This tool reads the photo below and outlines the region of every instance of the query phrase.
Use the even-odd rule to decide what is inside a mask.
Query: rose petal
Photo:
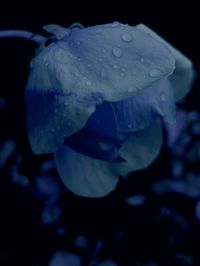
[[[63,182],[69,190],[70,189],[73,193],[81,196],[90,197],[100,197],[104,196],[113,190],[116,186],[118,182],[118,173],[114,167],[108,162],[102,160],[94,159],[76,152],[65,145],[63,145],[58,151],[54,153],[55,160],[58,172]]]
[[[116,163],[115,166],[118,170],[121,175],[124,176],[133,171],[139,170],[144,168],[148,166],[159,154],[162,143],[162,128],[160,119],[159,119],[148,128],[133,134],[126,140],[122,147],[119,151],[119,155],[123,157],[127,162]]]
[[[28,125],[29,137],[32,148],[35,153],[54,152],[64,141],[65,137],[69,136],[83,128],[91,114],[95,111],[95,106],[103,101],[119,101],[136,93],[139,89],[143,89],[150,86],[157,81],[171,74],[174,69],[174,58],[166,47],[147,34],[133,27],[117,23],[79,29],[72,29],[70,35],[67,35],[64,39],[51,44],[32,60],[31,64],[32,68],[27,85],[26,92],[26,100],[28,115]]]
[[[175,66],[176,66],[175,70],[171,76],[170,75],[169,79],[171,82],[174,89],[175,98],[177,101],[184,97],[188,92],[190,89],[195,77],[195,72],[193,68],[193,65],[190,59],[188,58],[183,54],[166,41],[156,33],[144,24],[140,24],[135,27],[138,29],[149,34],[154,38],[163,44],[171,51],[174,56],[176,61]]]

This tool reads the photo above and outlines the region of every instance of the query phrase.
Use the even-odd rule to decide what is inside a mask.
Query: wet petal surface
[[[28,116],[28,128],[30,141],[33,151],[37,153],[54,152],[64,143],[64,139],[84,127],[88,119],[95,110],[96,106],[104,101],[116,102],[129,97],[171,74],[174,69],[174,59],[170,51],[162,44],[147,34],[133,27],[119,23],[114,28],[112,24],[108,24],[80,29],[74,28],[62,39],[48,46],[32,60],[31,65],[32,68],[27,85],[26,92],[26,97]]]
[[[174,90],[175,98],[176,100],[180,100],[182,98],[187,94],[190,89],[195,77],[195,72],[193,66],[192,61],[183,54],[169,43],[152,30],[144,24],[140,24],[135,27],[149,34],[154,38],[162,43],[171,51],[174,56],[176,61],[175,64],[175,70],[173,74],[168,78],[171,82]]]

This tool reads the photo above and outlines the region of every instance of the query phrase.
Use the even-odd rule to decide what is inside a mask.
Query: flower
[[[190,88],[195,75],[191,61],[145,25],[141,24],[134,27],[115,22],[114,23],[83,28],[75,27],[68,29],[54,25],[45,26],[46,30],[53,33],[54,37],[49,45],[40,49],[38,54],[31,60],[31,69],[26,88],[27,123],[29,138],[33,153],[54,153],[55,160],[59,174],[65,185],[76,194],[89,197],[100,197],[105,195],[115,188],[120,175],[124,176],[133,171],[145,168],[154,160],[159,153],[162,142],[162,120],[171,123],[175,123],[175,102],[183,97]]]

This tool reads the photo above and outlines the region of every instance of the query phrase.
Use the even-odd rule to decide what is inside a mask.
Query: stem
[[[33,33],[33,32],[22,30],[1,30],[0,33],[0,38],[23,38],[34,42],[38,44],[39,44],[46,39],[45,38],[45,37],[41,35]]]

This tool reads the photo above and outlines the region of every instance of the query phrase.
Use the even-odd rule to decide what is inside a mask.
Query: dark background
[[[25,40],[7,39],[0,39],[0,94],[1,98],[0,117],[0,152],[7,158],[0,169],[0,266],[14,265],[39,266],[47,265],[56,251],[62,250],[78,254],[86,266],[93,260],[93,266],[109,258],[119,265],[167,265],[200,265],[198,254],[200,231],[197,209],[199,201],[200,189],[196,196],[191,196],[188,191],[170,190],[165,193],[156,193],[152,188],[155,183],[167,178],[171,182],[176,176],[174,170],[180,162],[184,165],[184,170],[179,179],[184,184],[187,173],[195,173],[196,178],[193,186],[197,187],[200,171],[198,166],[199,158],[197,154],[191,161],[187,154],[199,141],[199,133],[195,135],[191,128],[195,125],[199,125],[199,83],[198,76],[193,88],[186,100],[180,107],[190,113],[196,114],[196,118],[189,119],[184,134],[191,137],[189,145],[185,147],[181,136],[171,151],[164,142],[161,154],[157,160],[146,170],[135,173],[127,179],[121,180],[116,190],[105,198],[93,200],[77,197],[63,187],[54,168],[51,155],[39,156],[32,154],[27,138],[24,99],[24,90],[29,70],[29,62],[34,53],[35,45]],[[94,1],[90,3],[85,1],[43,2],[38,3],[34,1],[24,3],[18,1],[1,4],[0,9],[0,29],[24,29],[40,33],[42,25],[54,23],[68,27],[74,22],[79,22],[86,26],[118,21],[132,25],[143,23],[152,28],[191,59],[198,73],[200,66],[200,48],[199,27],[200,23],[199,8],[191,1],[179,2],[127,1]],[[135,195],[145,195],[145,202],[141,204],[127,204],[127,198]],[[48,192],[35,181],[42,176],[45,185],[55,188]],[[85,244],[81,246],[74,243],[78,236],[84,236]],[[50,217],[57,217],[49,221],[42,218],[46,209],[50,212]],[[16,179],[22,180],[22,176],[26,176],[28,181],[16,181]],[[6,157],[5,151],[10,148],[10,154]],[[56,216],[56,209],[60,210],[61,214]],[[177,150],[182,147],[181,152],[177,156]],[[49,162],[49,166],[44,166],[45,162]],[[4,148],[7,142],[8,148]]]

